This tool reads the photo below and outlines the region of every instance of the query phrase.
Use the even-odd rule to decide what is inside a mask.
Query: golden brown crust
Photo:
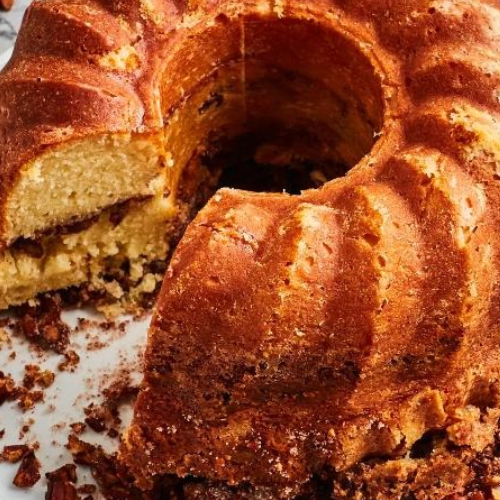
[[[227,189],[219,192],[191,225],[171,264],[150,332],[144,385],[123,453],[143,488],[164,474],[196,475],[233,485],[251,483],[284,498],[300,494],[312,476],[330,467],[342,472],[369,456],[402,456],[429,430],[452,428],[451,437],[460,445],[473,428],[473,448],[486,446],[492,435],[479,426],[490,408],[499,406],[493,394],[499,375],[500,289],[498,285],[500,209],[499,70],[500,11],[493,1],[361,0],[141,0],[53,0],[33,3],[13,60],[0,77],[0,143],[1,204],[25,163],[49,147],[90,134],[158,129],[181,118],[197,88],[209,88],[224,73],[226,90],[244,110],[246,122],[270,133],[278,127],[277,115],[296,133],[304,116],[279,96],[292,76],[302,90],[313,76],[321,83],[319,92],[330,92],[345,124],[322,123],[325,134],[317,133],[317,148],[355,168],[346,176],[300,196],[253,194]],[[194,153],[180,137],[169,127],[169,138],[184,156]],[[43,30],[49,21],[60,27],[61,37],[48,38]],[[117,52],[125,49],[126,63],[117,63]],[[357,162],[374,143],[373,133],[380,138],[369,154]],[[337,145],[328,150],[327,137],[336,137]],[[278,90],[270,91],[263,85],[272,79]],[[311,113],[319,120],[323,106]],[[38,35],[45,41],[33,49]],[[302,74],[293,74],[299,60]],[[282,46],[279,58],[271,49]]]
[[[483,397],[484,387],[497,381],[499,317],[494,298],[498,292],[496,232],[498,197],[489,155],[496,157],[497,67],[499,10],[492,3],[473,1],[450,2],[332,1],[272,2],[270,18],[255,11],[245,30],[247,47],[260,37],[257,22],[280,37],[279,20],[312,18],[340,31],[344,26],[361,47],[370,47],[369,57],[384,97],[384,128],[378,145],[346,178],[298,197],[252,194],[222,189],[198,216],[180,244],[166,278],[150,333],[145,382],[123,453],[144,485],[161,474],[195,475],[234,484],[250,483],[274,490],[273,496],[296,496],[313,475],[330,466],[343,471],[368,456],[399,456],[429,430],[446,428],[464,407]],[[477,443],[484,447],[487,440],[477,434]],[[275,63],[286,68],[286,59]]]

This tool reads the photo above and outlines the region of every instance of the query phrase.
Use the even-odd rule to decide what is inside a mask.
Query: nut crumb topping
[[[34,451],[30,450],[29,452],[25,454],[23,458],[17,473],[13,481],[14,485],[19,488],[30,488],[34,486],[41,478],[40,471],[41,464],[36,457]]]
[[[72,464],[68,464],[63,466],[55,471],[46,474],[47,482],[47,491],[45,497],[46,500],[79,500],[79,498],[75,484],[77,481],[76,465]]]

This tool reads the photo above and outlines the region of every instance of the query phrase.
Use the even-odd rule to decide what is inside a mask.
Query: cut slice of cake
[[[175,46],[148,15],[158,15],[157,9],[148,11],[143,26],[133,20],[140,7],[122,13],[118,5],[108,10],[94,2],[56,1],[35,3],[28,9],[12,59],[0,76],[0,310],[23,303],[43,292],[78,286],[99,302],[120,302],[131,305],[146,300],[157,290],[173,247],[196,211],[214,192],[221,169],[202,166],[200,159],[209,149],[207,138],[230,122],[236,134],[237,123],[243,116],[241,36],[238,23],[228,30],[222,21],[209,28],[212,43],[210,47],[189,44],[189,23],[175,35]],[[169,61],[171,71],[160,89],[154,83],[164,64],[163,56]],[[184,95],[183,88],[196,84],[196,96]],[[209,56],[210,51],[224,69],[215,71]],[[196,75],[197,82],[186,81],[185,73]]]

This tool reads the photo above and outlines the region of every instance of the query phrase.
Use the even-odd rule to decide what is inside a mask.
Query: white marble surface
[[[14,6],[12,10],[8,12],[0,11],[0,53],[6,50],[14,44],[17,33],[21,24],[24,13],[27,7],[31,2],[31,0],[15,0]]]

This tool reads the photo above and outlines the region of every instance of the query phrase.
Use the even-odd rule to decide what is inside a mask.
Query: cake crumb
[[[78,422],[70,424],[70,427],[74,433],[74,434],[79,435],[83,434],[86,428],[86,424],[82,422]]]
[[[72,350],[64,353],[65,361],[58,364],[58,370],[62,372],[67,371],[74,372],[76,368],[80,362],[80,356],[74,351]]]
[[[35,423],[34,419],[31,418],[26,421],[26,422],[21,428],[20,432],[19,433],[19,439],[23,439],[27,433],[31,430],[31,426]]]
[[[15,382],[11,376],[0,371],[0,406],[7,401],[12,401],[16,399],[18,393]]]
[[[106,388],[101,391],[105,399],[101,405],[97,405],[92,402],[83,410],[86,416],[85,422],[90,428],[99,433],[107,431],[108,436],[114,438],[118,437],[119,433],[112,425],[119,426],[121,422],[119,410],[120,405],[125,402],[136,397],[138,392],[138,387],[133,384],[128,370],[123,370],[119,375],[117,379]]]

